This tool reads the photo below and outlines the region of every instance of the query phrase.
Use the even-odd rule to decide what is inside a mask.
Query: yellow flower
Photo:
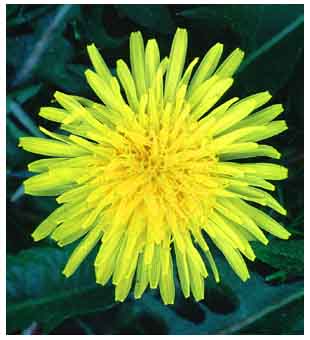
[[[164,304],[173,304],[175,296],[173,253],[174,251],[177,271],[183,293],[186,298],[192,294],[197,301],[204,299],[204,281],[210,269],[218,282],[219,273],[206,241],[205,233],[221,251],[237,275],[244,281],[250,277],[243,255],[253,262],[255,255],[248,241],[257,240],[265,244],[269,243],[262,230],[286,240],[290,234],[270,216],[250,204],[253,203],[267,206],[284,215],[287,211],[264,189],[272,191],[276,188],[268,181],[287,179],[287,169],[277,164],[250,162],[238,163],[234,160],[263,156],[278,159],[281,154],[271,146],[257,143],[288,129],[284,120],[273,121],[284,109],[278,104],[259,109],[272,98],[268,92],[263,92],[241,99],[233,98],[214,108],[215,104],[233,84],[233,76],[245,54],[237,48],[218,66],[224,45],[216,43],[206,54],[192,77],[192,72],[199,59],[194,59],[184,71],[187,46],[187,31],[179,28],[174,37],[169,57],[161,58],[156,39],[148,40],[145,49],[141,32],[133,32],[130,37],[130,56],[131,72],[123,60],[118,60],[116,67],[117,78],[113,76],[95,46],[90,44],[87,49],[95,71],[87,70],[85,73],[88,83],[103,103],[99,103],[77,96],[56,92],[55,97],[62,108],[42,107],[39,115],[49,120],[61,123],[60,128],[70,134],[59,134],[40,128],[51,139],[28,137],[20,138],[20,146],[28,151],[52,157],[29,163],[29,170],[39,174],[24,181],[25,193],[37,196],[58,196],[56,200],[61,205],[31,234],[36,242],[50,235],[61,247],[84,237],[69,259],[63,272],[67,277],[73,274],[83,260],[101,239],[101,243],[95,262],[96,282],[105,285],[111,277],[115,287],[115,300],[124,301],[133,285],[135,298],[140,298],[148,285],[153,289],[159,287]],[[207,268],[201,252],[206,256]]]

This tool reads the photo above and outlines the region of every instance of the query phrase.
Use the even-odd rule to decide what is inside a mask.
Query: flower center
[[[136,129],[120,128],[118,130],[124,138],[124,145],[118,152],[118,168],[121,174],[120,180],[125,181],[131,180],[135,188],[136,192],[141,190],[147,191],[152,195],[166,202],[182,202],[186,197],[199,195],[198,188],[205,194],[211,177],[208,170],[215,162],[214,158],[208,150],[204,147],[205,143],[201,138],[196,138],[197,124],[185,119],[181,124],[174,123],[166,126],[160,123],[157,129],[152,126],[143,127],[138,125]]]
[[[183,110],[177,102],[174,109],[167,104],[163,111],[149,110],[132,115],[121,125],[117,125],[114,133],[110,135],[113,146],[110,157],[103,166],[102,183],[102,191],[106,201],[111,202],[111,218],[116,214],[118,223],[129,220],[132,213],[138,213],[145,226],[147,225],[148,243],[152,240],[158,242],[163,239],[165,234],[173,231],[174,235],[180,232],[182,228],[189,228],[193,223],[197,225],[205,223],[204,217],[208,215],[215,203],[215,191],[219,184],[216,173],[217,159],[212,148],[212,139],[208,138],[204,126],[189,115],[189,106],[185,102]],[[120,216],[119,210],[123,212]]]

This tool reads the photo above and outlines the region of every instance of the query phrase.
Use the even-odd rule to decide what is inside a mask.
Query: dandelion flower
[[[56,92],[54,96],[62,108],[42,107],[38,115],[60,124],[60,128],[68,133],[58,134],[41,127],[41,131],[51,138],[21,137],[19,146],[30,152],[51,157],[29,163],[29,170],[38,174],[24,181],[25,193],[36,196],[58,196],[56,200],[60,206],[45,219],[32,234],[36,242],[50,235],[61,247],[81,239],[62,272],[66,277],[72,275],[97,243],[101,243],[94,263],[97,284],[105,285],[111,279],[115,287],[115,300],[124,301],[133,287],[134,297],[139,299],[148,286],[152,289],[159,288],[164,304],[174,304],[175,295],[174,272],[177,272],[182,292],[186,298],[192,294],[196,301],[204,299],[204,281],[211,270],[216,281],[221,279],[207,242],[213,242],[223,254],[236,274],[244,281],[250,277],[244,257],[252,261],[256,258],[249,242],[255,240],[267,245],[268,241],[263,230],[285,240],[291,235],[277,222],[266,213],[258,209],[258,205],[268,207],[283,215],[287,212],[268,192],[276,189],[270,181],[287,179],[287,169],[277,164],[254,161],[259,156],[280,159],[280,154],[273,146],[257,143],[287,130],[285,120],[272,121],[283,111],[282,105],[276,104],[260,109],[272,96],[267,92],[261,92],[242,99],[234,97],[213,108],[233,83],[233,76],[245,55],[238,47],[219,65],[224,45],[217,43],[208,51],[194,72],[198,57],[185,68],[188,35],[186,29],[178,29],[174,37],[169,57],[161,58],[156,39],[147,40],[145,48],[141,32],[133,32],[130,37],[130,69],[123,59],[118,60],[116,66],[117,77],[113,76],[94,44],[86,47],[94,69],[85,71],[87,82],[100,100],[100,104],[82,97]],[[250,163],[247,158],[255,158]]]

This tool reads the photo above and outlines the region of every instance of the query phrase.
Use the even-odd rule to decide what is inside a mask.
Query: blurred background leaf
[[[134,4],[126,5],[115,5],[123,15],[128,16],[133,22],[154,32],[159,32],[165,34],[171,34],[175,32],[176,26],[172,19],[169,11],[168,6],[162,5],[132,5]]]
[[[38,248],[29,249],[19,253],[18,256],[8,256],[7,261],[8,270],[7,275],[7,331],[12,332],[26,328],[30,324],[34,321],[38,323],[44,333],[48,333],[52,330],[64,320],[73,316],[108,309],[114,305],[113,290],[111,286],[101,287],[96,284],[93,275],[93,263],[89,260],[83,264],[75,276],[67,279],[61,273],[61,268],[64,268],[67,259],[73,248],[71,246],[64,250],[52,248]]]
[[[114,37],[110,35],[104,25],[102,25],[102,18],[107,7],[100,5],[91,5],[86,7],[81,16],[79,20],[79,24],[80,26],[79,31],[84,38],[87,43],[94,43],[100,47],[106,49],[117,48],[124,44],[128,38],[128,34],[121,37]]]
[[[189,21],[193,21],[194,26],[205,24],[206,28],[206,32],[212,32],[212,38],[224,42],[226,48],[228,40],[228,46],[233,48],[238,46],[246,52],[245,60],[238,71],[239,75],[236,80],[237,87],[237,91],[241,92],[246,94],[250,92],[263,90],[267,88],[273,93],[283,86],[293,71],[296,64],[302,53],[303,47],[300,43],[303,39],[303,31],[302,27],[303,19],[303,5],[297,5],[282,6],[274,5],[227,5],[223,6],[211,5],[185,10],[177,14],[185,18]],[[273,19],[277,16],[277,20]],[[261,50],[264,45],[266,47]],[[284,55],[282,51],[286,51]]]
[[[37,333],[62,334],[303,334],[303,235],[304,231],[303,210],[304,203],[303,188],[303,114],[304,110],[303,5],[166,5],[162,4],[128,5],[17,5],[7,5],[7,205],[7,333],[30,332],[34,327]],[[225,45],[225,56],[238,46],[246,51],[246,57],[229,95],[243,97],[256,91],[270,90],[273,95],[272,103],[283,103],[285,109],[283,116],[290,128],[285,134],[273,138],[273,144],[282,151],[283,158],[278,162],[289,168],[289,179],[277,185],[275,196],[288,209],[287,217],[276,217],[293,234],[289,241],[271,239],[269,248],[254,243],[257,260],[249,265],[252,279],[243,285],[218,253],[216,259],[221,269],[222,280],[220,286],[208,279],[206,285],[206,301],[199,303],[183,299],[178,292],[175,306],[162,306],[157,292],[150,291],[139,301],[129,300],[123,304],[113,303],[114,290],[96,285],[90,256],[73,277],[67,280],[62,276],[61,271],[72,248],[58,249],[50,239],[42,241],[38,247],[31,238],[31,232],[57,205],[54,199],[24,196],[21,184],[29,175],[26,165],[38,157],[17,148],[19,137],[38,133],[37,126],[42,125],[55,130],[57,126],[38,117],[39,107],[51,105],[53,93],[57,90],[95,98],[85,80],[84,71],[91,66],[86,51],[86,45],[94,42],[114,74],[116,60],[121,58],[129,62],[128,41],[130,32],[140,30],[146,39],[157,38],[162,57],[168,55],[175,27],[186,27],[189,33],[188,63],[195,57],[203,57],[207,49],[219,41]],[[84,289],[90,289],[86,295]]]
[[[220,285],[213,282],[211,278],[207,278],[206,285],[205,301],[197,303],[190,299],[186,300],[179,294],[175,305],[168,308],[162,305],[160,301],[153,296],[147,295],[141,300],[143,304],[142,310],[153,311],[153,315],[161,315],[169,330],[169,334],[242,334],[249,328],[253,329],[251,334],[265,334],[267,328],[270,334],[288,334],[295,325],[282,325],[285,317],[281,320],[280,310],[294,306],[299,311],[295,311],[295,321],[300,322],[296,319],[296,315],[302,316],[303,304],[302,306],[303,296],[303,282],[298,282],[273,286],[265,283],[261,276],[254,272],[251,275],[251,279],[245,283],[241,283],[237,276],[233,273],[226,262],[217,254],[216,261],[220,269],[222,279]],[[255,324],[264,317],[268,321],[259,328],[255,328]],[[272,315],[277,320],[275,324],[270,323],[268,317]]]
[[[75,275],[67,280],[60,272],[74,246],[66,249],[45,248],[39,247],[23,251],[15,256],[9,256],[7,260],[8,271],[7,276],[7,305],[8,331],[13,332],[24,328],[34,320],[46,335],[51,332],[66,319],[100,311],[101,320],[107,320],[102,325],[101,331],[116,334],[127,332],[129,327],[136,334],[145,334],[146,329],[154,318],[162,326],[153,332],[158,335],[165,331],[169,334],[230,334],[247,332],[264,318],[267,320],[259,333],[277,334],[280,329],[283,335],[291,332],[299,321],[296,315],[302,311],[303,286],[302,282],[298,282],[273,286],[266,284],[258,274],[254,272],[250,280],[242,284],[239,279],[232,271],[227,263],[217,253],[216,260],[219,266],[222,279],[221,283],[217,284],[209,278],[206,283],[206,300],[196,304],[192,299],[185,300],[178,289],[175,305],[167,307],[163,305],[157,291],[151,291],[144,294],[141,300],[133,301],[124,304],[114,303],[114,290],[111,285],[104,287],[99,286],[95,283],[92,263],[93,255],[84,263]],[[294,308],[294,319],[284,326],[283,322],[287,316],[282,310]],[[280,325],[273,325],[269,318],[271,316],[277,320],[281,317]],[[84,323],[92,329],[99,327],[93,321]],[[126,315],[130,309],[130,315]]]
[[[304,276],[304,245],[303,240],[290,240],[286,241],[274,239],[269,242],[268,247],[262,245],[257,243],[254,245],[253,249],[258,259],[274,268],[280,270],[288,275],[295,276]]]

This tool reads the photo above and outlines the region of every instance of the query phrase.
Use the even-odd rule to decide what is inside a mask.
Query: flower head
[[[41,196],[58,196],[56,200],[60,205],[32,234],[35,241],[51,236],[61,247],[83,238],[69,259],[63,273],[69,277],[100,240],[100,246],[95,262],[96,281],[104,286],[112,277],[116,300],[123,301],[134,284],[134,298],[140,298],[148,285],[153,289],[159,287],[164,304],[173,304],[175,295],[174,270],[176,266],[183,295],[188,298],[192,294],[197,301],[204,298],[204,281],[210,270],[219,282],[219,272],[207,244],[206,235],[220,249],[237,275],[244,281],[250,277],[243,255],[253,262],[255,255],[250,244],[253,239],[268,244],[263,230],[286,240],[290,235],[278,222],[251,204],[267,206],[284,215],[286,211],[266,190],[274,191],[275,187],[268,180],[281,180],[287,177],[287,169],[274,163],[245,162],[239,163],[235,160],[263,156],[278,159],[281,154],[271,146],[257,143],[288,129],[284,120],[271,121],[283,111],[282,105],[273,105],[260,109],[272,96],[266,91],[241,99],[232,97],[214,109],[215,104],[233,84],[233,75],[245,55],[237,48],[218,66],[224,45],[218,43],[209,50],[191,77],[199,58],[194,59],[184,71],[187,46],[187,31],[179,28],[174,37],[169,57],[161,58],[156,39],[148,40],[145,49],[141,32],[132,33],[130,37],[130,56],[131,72],[124,60],[118,60],[116,67],[117,78],[113,76],[95,46],[90,44],[87,49],[95,71],[88,70],[84,73],[90,86],[102,102],[98,103],[81,97],[55,92],[55,98],[62,108],[42,107],[39,115],[49,120],[61,123],[60,128],[70,134],[59,134],[40,128],[50,139],[27,137],[20,138],[20,146],[28,151],[52,157],[29,163],[29,170],[39,174],[24,181],[25,193]]]

